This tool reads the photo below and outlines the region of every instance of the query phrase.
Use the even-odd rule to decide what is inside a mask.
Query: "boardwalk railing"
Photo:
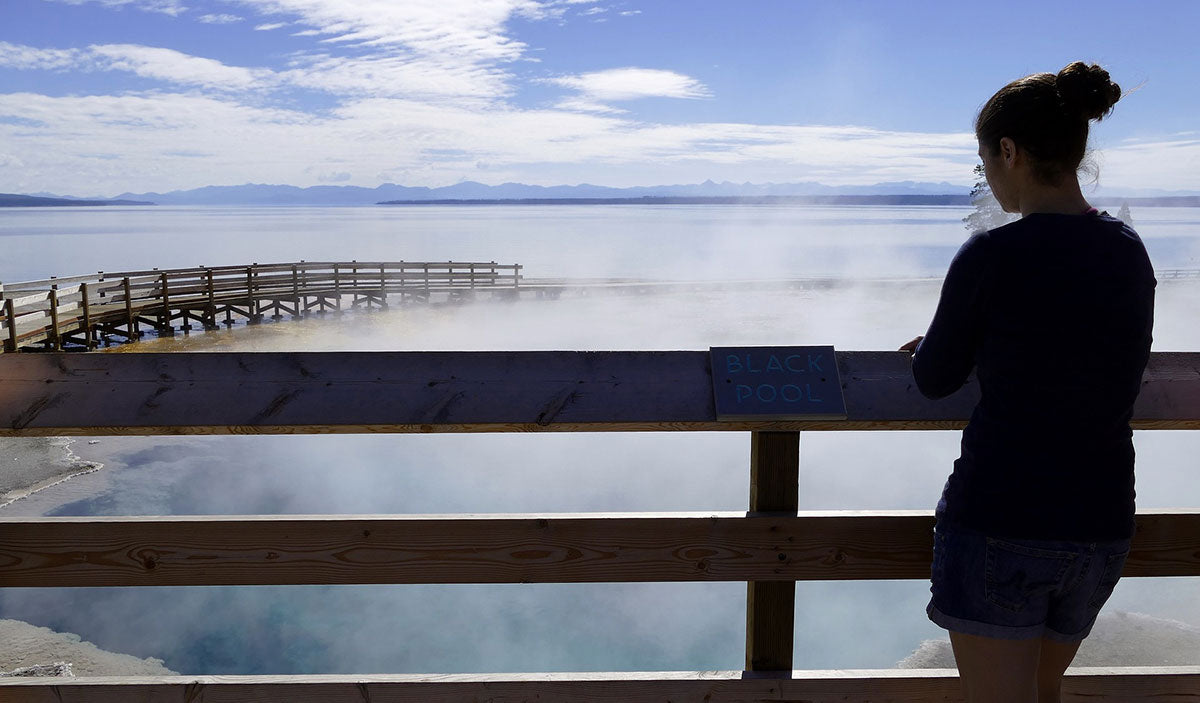
[[[745,671],[487,675],[249,676],[0,680],[0,701],[658,701],[962,701],[955,672],[944,670],[796,671],[792,650],[796,580],[928,579],[934,519],[929,511],[798,512],[799,441],[802,431],[952,429],[963,427],[978,396],[975,381],[945,401],[927,401],[913,388],[907,353],[844,352],[837,354],[848,414],[846,420],[720,422],[715,417],[707,352],[484,352],[186,353],[119,355],[25,354],[0,356],[0,436],[46,435],[578,431],[750,431],[750,512],[712,513],[353,516],[54,517],[0,518],[0,587],[312,584],[747,581],[747,638]],[[1132,426],[1143,429],[1200,430],[1200,353],[1154,353],[1145,374]],[[1065,682],[1065,701],[1200,701],[1200,664],[1188,667],[1074,669]],[[1125,576],[1200,576],[1200,511],[1142,511]],[[1054,423],[1049,409],[1035,421]]]
[[[143,324],[163,335],[172,335],[177,327],[188,332],[194,323],[204,330],[233,325],[236,318],[254,324],[269,314],[276,320],[287,314],[297,318],[315,311],[340,310],[345,299],[353,307],[387,307],[389,295],[425,301],[433,294],[444,294],[453,300],[489,290],[498,295],[513,294],[521,284],[520,265],[488,262],[303,262],[114,272],[0,285],[0,352],[38,347],[59,350],[69,343],[89,350],[111,335],[128,341],[141,337]]]

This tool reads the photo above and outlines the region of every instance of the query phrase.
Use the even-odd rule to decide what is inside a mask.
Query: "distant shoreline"
[[[380,201],[378,205],[612,205],[635,204],[746,204],[885,205],[970,205],[970,196],[957,194],[929,195],[898,194],[894,195],[824,195],[802,196],[653,196],[606,198],[518,198],[400,200]]]
[[[314,202],[292,201],[167,203],[193,207],[354,207],[384,205],[393,206],[493,206],[600,205],[805,205],[828,206],[916,206],[971,207],[970,195],[960,194],[834,194],[829,195],[763,196],[651,196],[629,197],[457,198],[389,200],[373,202]],[[0,207],[156,206],[156,202],[124,199],[108,200],[83,200],[0,193]],[[1092,203],[1100,207],[1118,207],[1124,204],[1134,207],[1200,207],[1200,196],[1173,196],[1135,197],[1103,196],[1092,199]]]
[[[545,198],[400,200],[380,201],[376,205],[619,205],[730,204],[734,205],[755,204],[827,205],[956,206],[972,206],[970,196],[953,194],[937,195],[902,194],[898,195],[826,195],[804,196],[647,196],[632,198]],[[1165,196],[1137,198],[1103,197],[1092,200],[1093,204],[1108,207],[1116,207],[1126,203],[1133,207],[1200,207],[1200,196]]]
[[[126,200],[79,200],[67,198],[56,198],[0,193],[0,207],[43,207],[98,206],[152,206],[156,203],[146,201]]]

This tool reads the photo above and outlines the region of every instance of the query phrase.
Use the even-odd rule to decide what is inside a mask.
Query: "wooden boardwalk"
[[[102,587],[194,585],[746,581],[746,657],[743,671],[383,675],[98,677],[61,680],[0,679],[0,700],[49,702],[400,701],[411,703],[480,702],[725,703],[784,700],[817,703],[963,701],[955,671],[942,670],[796,671],[793,651],[795,583],[800,580],[927,579],[932,558],[932,511],[798,511],[801,434],[808,431],[954,429],[964,426],[979,395],[975,380],[944,401],[925,400],[912,384],[909,355],[902,352],[838,352],[847,416],[845,420],[716,420],[709,352],[423,352],[153,353],[132,355],[20,354],[0,356],[0,436],[161,434],[722,431],[749,432],[750,493],[747,512],[701,513],[92,517],[0,518],[0,587]],[[1131,421],[1135,429],[1200,430],[1200,353],[1153,353]],[[1198,666],[1072,669],[1064,683],[1064,701],[1200,701],[1200,662]],[[1200,511],[1141,511],[1125,577],[1200,576]]]
[[[244,321],[253,325],[270,315],[276,321],[286,315],[295,318],[344,308],[387,308],[390,299],[428,301],[437,294],[451,300],[466,300],[482,292],[500,296],[514,296],[521,285],[521,265],[490,262],[304,262],[113,272],[0,285],[0,334],[5,352],[27,349],[62,350],[70,346],[90,350],[114,337],[129,342],[143,336],[143,325],[163,337],[196,328],[210,330]]]

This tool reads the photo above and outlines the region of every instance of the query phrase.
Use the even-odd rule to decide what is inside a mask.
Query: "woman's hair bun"
[[[1070,112],[1077,114],[1082,118],[1100,120],[1109,113],[1121,96],[1121,90],[1118,84],[1111,81],[1108,72],[1096,64],[1089,65],[1077,60],[1064,68],[1056,75],[1056,88],[1065,108]]]

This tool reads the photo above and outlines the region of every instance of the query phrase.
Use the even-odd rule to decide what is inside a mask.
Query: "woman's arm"
[[[974,234],[960,249],[951,263],[945,278],[936,312],[927,332],[916,346],[912,367],[913,375],[919,390],[927,397],[936,399],[950,395],[961,387],[974,366],[983,323],[982,291],[986,268],[987,232]]]

